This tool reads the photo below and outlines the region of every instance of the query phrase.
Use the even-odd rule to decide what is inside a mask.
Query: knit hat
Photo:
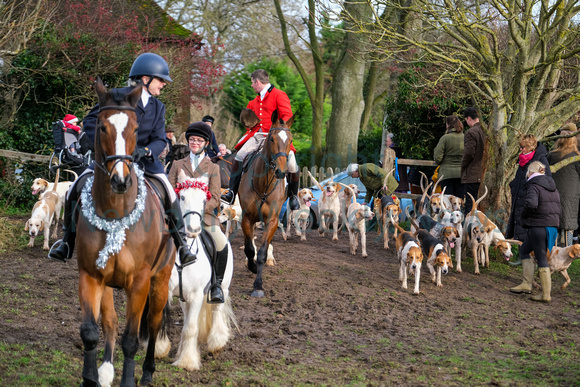
[[[78,118],[75,116],[71,114],[66,114],[64,118],[63,119],[64,122],[67,122],[71,124],[75,124],[78,122]]]

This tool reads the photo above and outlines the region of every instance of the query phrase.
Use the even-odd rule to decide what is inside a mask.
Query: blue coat
[[[138,132],[138,137],[136,147],[146,147],[150,149],[154,160],[145,159],[139,160],[139,165],[146,171],[153,174],[160,173],[164,173],[164,169],[163,165],[159,160],[159,156],[166,146],[165,120],[165,105],[160,101],[154,97],[150,97],[147,106],[143,107],[141,99],[139,99],[136,111],[137,121],[139,125]],[[83,120],[83,128],[86,133],[94,144],[97,117],[99,110],[98,103]],[[133,89],[130,87],[118,89],[128,94]]]

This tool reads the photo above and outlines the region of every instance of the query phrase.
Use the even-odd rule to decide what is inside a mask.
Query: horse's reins
[[[183,283],[182,279],[182,275],[183,269],[192,264],[197,262],[197,250],[194,254],[191,250],[192,245],[188,247],[190,251],[195,258],[195,259],[185,263],[186,264],[181,263],[181,265],[176,262],[175,265],[178,273],[179,293],[179,297],[182,302],[186,302],[183,296],[182,283]],[[199,219],[203,221],[203,217],[201,213],[197,211],[187,211],[183,216],[183,220],[190,215],[197,215],[201,218]]]
[[[258,191],[254,185],[253,176],[251,180],[251,184],[252,188],[256,194],[260,197],[261,201],[259,211],[261,207],[266,201],[268,197],[276,188],[280,180],[284,178],[284,176],[278,176],[274,172],[266,187],[266,192],[262,193]],[[270,157],[271,159],[269,163],[264,162],[268,167],[271,170],[275,171],[276,169],[275,160],[278,158],[283,156],[287,158],[288,157],[287,153],[283,152],[278,152]],[[279,130],[290,131],[286,128],[272,128],[269,133],[270,134],[272,130]],[[268,190],[273,181],[276,177],[276,182],[269,193]],[[269,136],[265,138],[267,139]]]
[[[132,155],[116,155],[110,156],[104,151],[100,141],[100,134],[95,138],[97,138],[99,150],[104,159],[104,162],[95,162],[95,165],[101,169],[108,177],[111,177],[112,172],[118,163],[122,162],[126,165],[129,170],[131,170],[133,166],[134,158]],[[105,110],[126,110],[130,111],[135,112],[135,108],[130,106],[104,106],[99,108],[99,113]],[[114,162],[110,170],[106,170],[106,163],[111,161],[115,161]]]

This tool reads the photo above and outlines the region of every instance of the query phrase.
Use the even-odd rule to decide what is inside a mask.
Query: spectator
[[[578,229],[578,217],[580,198],[580,162],[574,162],[564,167],[553,173],[553,178],[560,195],[562,212],[560,218],[559,228],[564,237],[565,246],[570,246],[573,242],[573,232]],[[578,150],[576,137],[559,138],[555,144],[553,149],[549,154],[547,158],[550,166],[572,157],[580,155]],[[570,135],[573,133],[562,129],[561,135]]]
[[[461,163],[461,183],[464,185],[465,201],[464,213],[469,213],[472,209],[473,204],[470,197],[466,194],[469,193],[477,200],[483,172],[483,157],[486,138],[482,130],[476,109],[472,107],[467,107],[464,112],[464,117],[470,129],[464,134],[464,151]]]
[[[173,160],[172,156],[173,154],[172,150],[174,145],[176,144],[175,131],[176,128],[172,125],[168,125],[165,130],[166,134],[166,141],[168,145],[165,149],[160,156],[160,159],[164,160],[164,164],[166,165],[170,164]]]
[[[446,194],[450,194],[463,199],[465,195],[461,178],[461,165],[464,152],[464,144],[463,125],[460,119],[456,115],[446,116],[446,132],[439,141],[434,151],[434,160],[439,167],[438,175],[440,181],[439,186],[444,189]]]
[[[202,118],[202,122],[204,122],[209,125],[212,130],[212,135],[210,143],[207,147],[206,149],[206,153],[210,159],[217,156],[217,155],[219,151],[214,131],[213,130],[214,117],[210,116],[211,115],[207,115]]]
[[[225,156],[232,153],[226,146],[226,145],[222,143],[223,144],[219,144],[218,147],[219,151],[218,156]]]
[[[371,203],[371,198],[380,198],[384,195],[390,195],[395,191],[398,186],[398,183],[392,174],[388,179],[387,185],[383,186],[384,180],[388,172],[376,165],[371,163],[367,163],[365,164],[350,164],[347,168],[347,174],[351,177],[360,179],[361,183],[365,186],[367,190],[365,198],[365,203]]]
[[[511,209],[506,232],[506,238],[524,241],[527,234],[523,227],[520,225],[522,211],[524,207],[525,193],[525,185],[527,181],[526,175],[528,167],[533,161],[539,161],[546,166],[549,165],[547,158],[547,150],[545,146],[537,141],[535,135],[528,134],[523,136],[519,143],[521,152],[518,161],[518,167],[514,178],[510,184],[511,196]],[[544,174],[551,177],[550,167],[546,167]],[[521,264],[521,258],[514,262],[510,262],[510,265],[517,265]]]
[[[394,142],[394,134],[389,132],[386,136],[385,145],[386,146],[385,153],[381,167],[386,170],[393,167],[387,166],[389,160],[393,160],[402,158],[402,151],[400,147]],[[409,184],[406,165],[399,165],[396,161],[393,166],[395,168],[395,172],[394,172],[396,180],[400,183],[395,192],[404,192],[406,193],[409,189]],[[393,154],[389,155],[389,149],[395,153],[393,158]]]
[[[531,259],[530,254],[533,250],[539,269],[539,276],[542,289],[542,293],[530,298],[535,301],[549,302],[551,290],[551,274],[546,255],[547,250],[552,249],[556,234],[556,229],[559,224],[561,211],[559,194],[553,179],[545,174],[547,167],[539,161],[529,163],[525,177],[523,207],[521,213],[521,224],[526,234],[525,240],[519,250],[522,262],[524,280],[519,286],[509,289],[515,293],[530,293],[532,288],[534,269],[534,263]]]

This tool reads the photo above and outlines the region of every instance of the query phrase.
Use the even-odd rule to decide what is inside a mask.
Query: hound
[[[340,211],[340,215],[341,223],[339,229],[339,233],[341,232],[343,227],[346,223],[347,210],[349,205],[352,201],[352,197],[354,196],[356,200],[360,192],[359,187],[355,184],[350,184],[346,185],[338,183],[345,188],[350,186],[350,190],[346,189],[339,192]]]
[[[355,256],[358,245],[358,233],[361,237],[361,243],[362,257],[364,258],[368,257],[366,249],[366,229],[365,220],[373,220],[374,214],[368,205],[362,205],[356,201],[356,199],[353,195],[352,202],[349,206],[347,212],[347,220],[346,225],[349,232],[351,254]]]
[[[580,244],[576,244],[563,248],[557,247],[553,247],[552,252],[548,251],[547,255],[547,259],[551,274],[556,271],[560,272],[565,279],[565,281],[561,288],[563,290],[569,285],[571,281],[569,276],[567,270],[571,264],[574,260],[580,258]]]
[[[451,250],[455,247],[457,243],[457,239],[459,238],[458,230],[453,226],[444,226],[442,230],[438,239],[442,242],[448,255],[452,256],[451,255]]]
[[[402,288],[407,290],[407,277],[409,272],[414,272],[415,279],[414,294],[419,294],[420,273],[423,259],[423,254],[419,246],[417,241],[412,232],[406,231],[397,224],[394,227],[402,232],[396,237],[396,244],[397,254],[400,264],[399,280],[402,282]]]
[[[516,240],[506,239],[497,226],[482,212],[477,210],[477,206],[489,192],[485,186],[485,194],[475,202],[472,195],[468,193],[473,201],[473,206],[471,212],[465,217],[464,237],[467,237],[467,244],[471,247],[474,259],[475,274],[480,274],[479,267],[479,262],[485,267],[489,267],[489,246],[493,244],[504,258],[507,260],[514,256],[511,250],[511,244],[521,244],[521,242]]]
[[[338,240],[338,225],[340,210],[340,203],[338,195],[342,187],[339,183],[333,182],[332,180],[326,183],[324,187],[315,179],[308,170],[308,173],[313,182],[317,185],[322,192],[322,195],[318,206],[321,223],[319,229],[319,234],[322,238],[325,232],[330,232],[329,226],[332,221],[333,228],[333,236],[332,240],[334,241]]]
[[[457,232],[457,237],[455,243],[455,250],[456,268],[455,266],[457,272],[462,272],[461,263],[461,255],[463,240],[463,226],[464,216],[461,211],[455,210],[451,212],[446,212],[443,216],[442,220],[442,224],[447,226],[451,226],[455,228]],[[451,257],[451,251],[448,251],[448,252]]]
[[[316,201],[311,190],[307,188],[303,188],[298,192],[298,196],[300,207],[298,210],[290,211],[287,208],[287,216],[286,220],[287,226],[286,230],[282,229],[282,234],[285,241],[289,235],[290,236],[291,225],[294,225],[296,230],[296,235],[300,237],[302,241],[306,241],[306,234],[307,222],[310,215],[311,205],[311,201]]]
[[[379,199],[374,199],[374,208],[377,218],[381,220],[384,243],[384,249],[389,249],[388,243],[390,238],[389,233],[389,227],[391,224],[395,227],[394,234],[395,239],[397,238],[399,230],[394,226],[398,224],[400,215],[402,211],[400,207],[400,200],[395,196],[389,196],[385,195]]]
[[[427,257],[427,265],[431,274],[431,278],[432,282],[437,284],[438,287],[442,287],[441,278],[441,274],[447,274],[450,267],[453,268],[452,263],[450,258],[441,242],[427,231],[420,228],[415,234],[420,244],[423,255]],[[437,266],[437,271],[435,274],[435,266]],[[418,228],[417,223],[414,227]]]
[[[450,211],[457,211],[461,212],[463,208],[464,204],[464,198],[461,198],[450,194],[448,198],[451,205]]]
[[[59,196],[57,192],[59,174],[59,170],[57,170],[56,179],[51,191],[44,192],[40,200],[35,203],[32,211],[31,218],[26,222],[25,231],[28,231],[30,238],[28,245],[28,247],[33,247],[35,238],[39,235],[40,231],[44,231],[44,239],[43,250],[49,250],[50,227],[54,219],[56,224],[59,216],[56,210],[59,200]],[[57,239],[57,229],[56,225],[53,229],[52,238]]]
[[[56,192],[58,195],[59,200],[55,208],[55,212],[57,215],[56,220],[58,220],[61,215],[61,210],[63,206],[66,199],[66,195],[69,189],[75,181],[59,181],[57,187]],[[51,183],[44,179],[40,178],[35,178],[31,187],[31,191],[32,195],[39,195],[39,199],[42,199],[44,194],[53,190],[55,183]],[[75,176],[75,180],[79,177],[74,171],[66,169],[68,170],[64,170],[71,173]],[[64,212],[61,217],[64,219]]]
[[[443,180],[443,175],[439,177],[439,178],[433,187],[432,192],[434,192],[430,195],[427,194],[428,190],[429,186],[424,190],[424,196],[426,193],[429,200],[430,207],[431,213],[435,220],[439,220],[440,216],[445,210],[449,210],[451,207],[451,203],[449,199],[449,195],[445,195],[446,186],[441,193],[435,193],[439,182]],[[423,190],[423,177],[428,180],[425,174],[421,172],[422,173],[421,184]]]
[[[236,232],[239,226],[241,220],[240,216],[242,212],[241,207],[235,204],[233,205],[224,205],[218,217],[220,224],[225,222],[226,224],[225,234],[226,238],[229,238],[229,235]]]

